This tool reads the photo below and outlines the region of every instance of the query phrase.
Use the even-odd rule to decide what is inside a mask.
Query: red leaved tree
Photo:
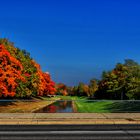
[[[0,45],[0,96],[5,96],[3,97],[11,96],[11,97],[15,96],[16,92],[16,88],[18,85],[18,80],[25,81],[24,77],[22,76],[22,72],[23,68],[21,64],[18,60],[11,56],[11,54],[6,50],[4,45]]]
[[[37,69],[37,76],[39,77],[38,90],[38,95],[42,96],[45,95],[51,94],[51,95],[55,94],[56,90],[55,89],[55,84],[51,79],[50,75],[48,73],[44,73],[42,72],[39,64],[38,64],[34,61],[31,62],[35,65],[35,66]]]

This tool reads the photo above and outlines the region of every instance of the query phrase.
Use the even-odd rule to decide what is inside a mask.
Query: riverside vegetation
[[[85,84],[80,82],[78,86],[69,87],[66,85],[61,83],[55,84],[51,79],[50,74],[42,72],[40,65],[36,63],[27,51],[15,47],[13,43],[12,43],[7,39],[0,39],[0,97],[3,98],[12,97],[21,98],[35,96],[43,96],[52,94],[76,96],[85,96],[94,99],[99,99],[126,100],[130,99],[131,100],[140,100],[140,65],[135,61],[130,59],[126,59],[124,63],[120,63],[116,64],[115,68],[109,71],[103,71],[101,80],[94,79],[90,80],[89,84]]]
[[[58,99],[77,99],[81,102],[75,101],[77,108],[78,112],[111,112],[124,111],[124,109],[129,112],[130,110],[135,111],[139,111],[139,102],[116,102],[110,100],[139,100],[140,98],[140,65],[135,61],[130,59],[126,59],[124,63],[118,63],[112,70],[108,71],[104,71],[102,74],[102,78],[98,80],[99,79],[94,79],[90,80],[89,84],[85,84],[81,82],[76,86],[71,87],[64,84],[60,83],[55,84],[51,79],[51,75],[42,71],[40,65],[35,62],[35,61],[26,50],[22,50],[14,46],[14,44],[7,39],[2,39],[1,37],[0,42],[0,99],[33,99],[37,98],[48,100],[48,98],[41,98],[47,96],[58,95]],[[102,101],[98,102],[97,100],[109,100],[111,101]],[[2,103],[1,106],[2,108]]]
[[[102,73],[102,77],[100,80],[96,79],[94,79],[90,80],[89,84],[85,84],[81,82],[80,82],[78,86],[69,87],[62,83],[58,84],[57,87],[57,93],[61,95],[80,96],[78,97],[83,96],[87,97],[90,99],[98,99],[117,100],[139,100],[140,98],[140,65],[136,62],[130,59],[126,59],[124,63],[123,64],[121,63],[116,64],[115,68],[109,71],[105,71]]]

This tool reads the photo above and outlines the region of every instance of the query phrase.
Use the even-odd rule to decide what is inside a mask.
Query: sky
[[[140,0],[0,0],[0,38],[5,37],[14,42],[16,47],[27,50],[31,55],[41,66],[44,72],[48,71],[51,75],[53,80],[58,83],[61,82],[71,86],[79,83],[80,82],[88,83],[91,78],[100,78],[103,70],[107,71],[111,69],[119,62],[123,63],[126,58],[133,59],[140,63]]]

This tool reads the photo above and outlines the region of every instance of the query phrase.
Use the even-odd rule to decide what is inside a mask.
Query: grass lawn
[[[87,99],[87,97],[83,97],[73,96],[56,96],[62,99],[63,100],[70,100],[79,101],[77,100],[82,101],[86,101]]]
[[[26,101],[19,100],[15,101],[1,102],[0,100],[0,113],[31,113],[33,110],[41,108],[50,104],[60,99],[65,100],[72,100],[74,101],[78,112],[83,113],[107,113],[128,112],[139,112],[140,114],[140,101],[122,101],[100,100],[101,101],[93,100],[89,100],[85,97],[69,96],[58,96],[54,97],[50,97],[52,98],[44,97],[39,98],[41,99],[36,98],[32,100]]]
[[[107,113],[128,112],[140,112],[140,101],[119,101],[103,100],[99,101],[93,100],[88,100],[87,98],[83,97],[76,97],[64,96],[60,96],[61,99],[68,100],[75,100],[76,108],[77,106],[77,111],[83,113]]]

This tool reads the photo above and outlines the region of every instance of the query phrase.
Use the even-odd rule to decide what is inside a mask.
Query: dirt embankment
[[[76,105],[74,101],[72,101],[72,106],[74,114],[75,113],[77,113],[77,109]]]
[[[48,98],[41,100],[37,99],[31,100],[26,100],[22,101],[24,100],[8,101],[0,101],[0,113],[31,113],[40,108],[42,108],[46,106],[51,104],[57,100],[61,99],[60,98],[56,98],[57,97],[53,98],[50,98],[46,99]]]

